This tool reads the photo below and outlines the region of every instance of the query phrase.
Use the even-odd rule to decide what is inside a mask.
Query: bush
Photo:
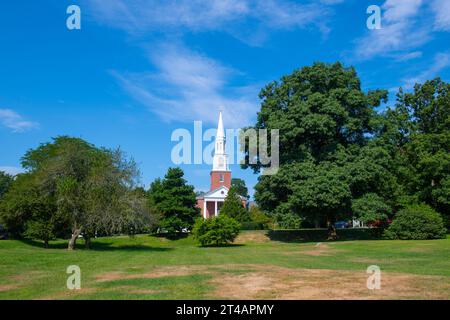
[[[225,215],[218,215],[220,216],[207,219],[198,219],[194,225],[193,234],[195,239],[199,241],[202,246],[218,246],[227,244],[233,242],[239,233],[240,225],[237,221]]]
[[[403,209],[398,212],[389,228],[384,232],[384,237],[388,239],[418,240],[427,239],[435,239],[444,238],[446,234],[446,229],[445,229],[442,217],[430,207],[426,205],[413,205]]]
[[[296,229],[300,228],[302,222],[301,218],[297,215],[292,213],[288,213],[290,214],[282,215],[280,214],[275,216],[277,222],[278,228],[283,229]]]
[[[250,222],[245,222],[241,223],[241,229],[246,230],[258,230],[267,229],[271,227],[273,227],[273,221],[271,217],[270,217],[261,210],[256,206],[251,206],[248,212],[251,220]]]
[[[240,229],[243,230],[262,230],[266,229],[265,225],[264,224],[260,222],[251,221],[249,222],[242,222],[240,225]]]

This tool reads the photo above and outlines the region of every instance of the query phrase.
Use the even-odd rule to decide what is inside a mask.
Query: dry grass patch
[[[390,273],[382,272],[381,285],[381,290],[368,290],[366,284],[368,276],[365,269],[352,271],[344,270],[314,269],[293,269],[270,265],[242,264],[229,264],[225,265],[215,265],[167,266],[157,267],[145,273],[131,274],[116,272],[107,273],[97,276],[97,282],[118,280],[184,276],[199,274],[210,274],[213,278],[208,282],[216,288],[211,297],[225,299],[450,299],[450,277],[440,276],[427,276],[399,273]],[[158,291],[128,287],[122,289],[126,292],[140,294],[154,294]],[[372,265],[373,261],[364,261]],[[329,250],[323,248],[319,250]]]
[[[76,296],[84,294],[89,294],[97,292],[99,290],[92,288],[82,288],[80,289],[74,290],[70,290],[68,289],[60,292],[53,295],[46,296],[36,299],[37,300],[63,300],[75,298]]]
[[[96,277],[96,281],[99,282],[132,279],[146,279],[167,277],[184,276],[196,274],[201,274],[217,272],[218,269],[235,268],[239,265],[191,265],[189,266],[183,265],[179,266],[159,266],[149,271],[144,273],[140,273],[132,274],[121,272],[112,272],[101,274]]]
[[[431,248],[425,247],[410,247],[412,248],[408,248],[403,251],[409,252],[420,253],[426,253],[432,251]]]
[[[19,287],[19,286],[11,284],[6,284],[4,285],[0,285],[0,292],[2,292],[18,289]]]
[[[336,253],[345,252],[346,250],[341,249],[337,249],[333,247],[328,244],[320,243],[315,244],[317,245],[304,246],[300,247],[300,250],[292,251],[285,253],[291,255],[296,254],[300,254],[312,256],[328,256],[336,254]]]
[[[367,274],[363,271],[352,271],[309,269],[291,269],[274,266],[260,266],[253,272],[237,275],[229,274],[214,278],[211,283],[216,286],[215,296],[219,298],[234,299],[414,299],[418,298],[425,299],[450,299],[450,278],[437,276],[421,276],[408,274],[382,273],[381,290],[370,290],[366,288]]]
[[[261,231],[263,232],[244,232],[240,233],[234,242],[235,243],[241,244],[249,242],[264,243],[268,242],[271,240],[268,236],[266,231]]]

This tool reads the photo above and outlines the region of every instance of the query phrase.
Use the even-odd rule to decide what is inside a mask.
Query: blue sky
[[[142,170],[142,183],[147,185],[171,166],[171,151],[176,143],[170,141],[173,130],[183,127],[193,132],[193,120],[202,120],[204,129],[215,127],[219,109],[224,109],[225,128],[237,128],[254,123],[259,106],[258,91],[267,83],[315,61],[333,62],[338,60],[356,67],[365,90],[378,88],[389,89],[393,94],[400,85],[410,91],[413,84],[438,76],[450,81],[450,1],[446,0],[331,0],[313,1],[265,0],[153,1],[134,0],[4,1],[0,13],[0,170],[20,172],[20,158],[26,150],[62,134],[81,137],[99,146],[120,147],[136,160]],[[187,180],[199,190],[209,189],[209,167],[205,165],[183,165]],[[368,5],[379,5],[382,10],[381,30],[369,30],[366,26]],[[81,30],[67,30],[67,6],[75,4],[81,8]],[[256,183],[257,175],[233,165],[233,176],[245,179],[250,188]]]

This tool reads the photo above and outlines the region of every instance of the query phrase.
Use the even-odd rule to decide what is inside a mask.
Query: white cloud
[[[164,32],[177,31],[185,32],[223,31],[249,44],[257,44],[265,39],[267,30],[283,30],[304,27],[310,25],[317,26],[323,33],[329,30],[325,25],[326,18],[331,12],[330,6],[342,2],[341,0],[324,0],[317,2],[300,3],[290,0],[210,0],[206,1],[196,0],[155,0],[151,1],[145,0],[85,0],[95,20],[103,24],[124,30],[131,34],[136,35],[155,30]]]
[[[434,60],[431,65],[427,66],[427,68],[421,72],[420,72],[413,76],[403,79],[402,83],[404,83],[402,87],[407,90],[411,90],[416,83],[423,83],[427,80],[429,80],[439,75],[441,71],[449,67],[450,67],[450,53],[438,53],[434,56]]]
[[[149,108],[153,112],[159,115],[163,120],[170,121],[176,120],[186,122],[196,120],[200,120],[210,123],[216,123],[219,109],[224,109],[224,119],[229,127],[237,128],[250,124],[256,115],[257,107],[257,87],[245,86],[234,87],[229,84],[231,78],[242,74],[235,70],[225,66],[214,60],[200,54],[179,46],[169,45],[161,45],[158,50],[153,50],[149,57],[157,70],[156,72],[121,74],[117,72],[112,72],[121,85],[133,98]]]
[[[0,124],[10,129],[14,132],[20,133],[32,129],[37,128],[38,124],[36,122],[32,122],[24,119],[21,115],[10,109],[0,109]]]
[[[395,60],[398,61],[407,61],[418,58],[422,57],[423,53],[420,51],[414,51],[412,52],[404,53],[396,55],[394,55]]]
[[[356,39],[355,56],[356,59],[365,60],[373,58],[377,56],[403,56],[408,59],[402,60],[405,61],[417,57],[419,51],[409,52],[429,42],[433,37],[433,32],[438,31],[450,31],[450,0],[386,0],[382,6],[382,17],[381,22],[382,28],[378,30],[368,30],[363,37]]]
[[[450,31],[450,1],[448,0],[434,0],[431,6],[436,18],[435,17],[435,22],[434,26],[436,30]]]
[[[15,176],[20,173],[24,173],[26,171],[22,169],[23,168],[8,166],[0,166],[0,171],[2,171],[10,175]]]
[[[390,23],[395,23],[401,21],[407,20],[415,16],[420,8],[424,0],[388,0],[383,4],[382,8],[384,12],[383,17],[383,21]]]
[[[430,38],[430,29],[426,24],[420,23],[417,18],[423,3],[423,0],[387,0],[382,6],[382,17],[381,22],[382,28],[377,30],[368,30],[365,36],[356,40],[356,45],[355,54],[357,59],[369,59],[379,55],[385,55],[391,52],[396,52],[408,50],[419,46],[427,42]]]

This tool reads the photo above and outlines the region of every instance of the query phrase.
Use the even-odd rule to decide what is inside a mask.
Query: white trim
[[[208,218],[206,217],[207,203],[206,205],[207,202],[205,198],[204,201],[204,205],[203,203],[204,207],[203,213],[204,219]]]
[[[216,199],[215,204],[215,215],[217,218],[218,214],[218,202]]]

